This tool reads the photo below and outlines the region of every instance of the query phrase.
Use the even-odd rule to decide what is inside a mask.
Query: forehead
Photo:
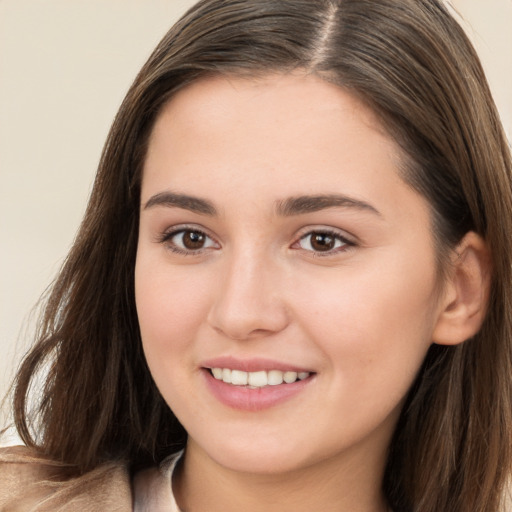
[[[174,169],[174,180],[180,180],[185,170],[192,176],[199,172],[211,173],[231,170],[233,180],[247,178],[256,171],[263,180],[269,172],[276,181],[281,175],[291,187],[290,178],[309,180],[314,173],[317,182],[321,181],[321,171],[327,170],[326,178],[341,177],[346,168],[358,165],[379,173],[387,163],[396,171],[401,161],[401,151],[384,129],[373,111],[357,98],[344,90],[313,75],[295,73],[286,75],[273,75],[252,79],[220,76],[203,78],[179,91],[164,107],[155,124],[150,140],[144,171],[144,182],[157,169]]]
[[[268,127],[301,122],[296,128],[302,127],[308,129],[309,135],[313,135],[311,129],[319,116],[334,117],[345,121],[356,119],[362,124],[378,133],[384,138],[389,140],[388,134],[373,111],[354,94],[315,75],[297,71],[289,74],[273,74],[255,77],[241,77],[226,75],[217,75],[204,77],[179,90],[163,108],[159,115],[152,136],[162,123],[168,122],[169,118],[187,128],[196,130],[198,134],[212,132],[222,124],[222,129],[227,124],[241,128],[248,128],[260,121],[267,123]]]

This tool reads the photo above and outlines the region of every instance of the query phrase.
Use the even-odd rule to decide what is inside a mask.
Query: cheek
[[[146,261],[141,257],[137,262],[135,273],[135,292],[137,311],[144,350],[151,368],[166,364],[172,365],[178,355],[193,342],[196,332],[205,316],[207,311],[207,298],[199,276],[191,277],[189,268],[174,268],[172,272],[160,265],[152,265],[150,261]]]
[[[373,381],[391,382],[397,371],[406,384],[411,383],[431,343],[431,337],[435,323],[435,274],[431,265],[416,265],[414,259],[402,258],[382,258],[387,264],[362,266],[360,271],[354,268],[342,268],[330,273],[329,279],[303,279],[296,294],[301,300],[299,320],[303,327],[326,355],[333,369],[342,370],[334,373],[343,379],[350,375],[350,382]]]
[[[323,353],[324,366],[321,370],[326,377],[325,401],[330,404],[333,416],[344,417],[344,430],[348,436],[361,431],[362,425],[369,431],[377,426],[387,417],[396,421],[398,413],[430,346],[433,320],[431,294],[432,282],[427,274],[410,273],[406,276],[389,269],[390,273],[386,274],[377,271],[360,274],[348,271],[340,280],[332,279],[323,286],[312,287],[309,280],[308,299],[303,302],[302,329]]]
[[[203,412],[199,406],[202,402],[197,394],[197,388],[191,385],[191,377],[197,374],[198,338],[207,316],[210,299],[209,295],[206,276],[197,269],[191,272],[189,267],[169,266],[159,258],[146,258],[144,254],[139,254],[135,270],[135,297],[144,354],[154,382],[168,405],[179,418],[186,418],[190,415],[199,417]]]

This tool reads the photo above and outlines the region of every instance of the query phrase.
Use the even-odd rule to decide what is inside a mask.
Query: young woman
[[[439,0],[229,0],[202,0],[173,27],[144,66],[123,103],[107,141],[88,209],[74,246],[49,297],[38,340],[21,367],[14,390],[15,424],[28,448],[9,448],[1,453],[0,490],[2,510],[158,510],[190,512],[216,511],[485,512],[504,510],[504,489],[511,467],[511,399],[512,189],[510,152],[478,58],[461,29]],[[32,392],[42,373],[45,382],[38,394]]]

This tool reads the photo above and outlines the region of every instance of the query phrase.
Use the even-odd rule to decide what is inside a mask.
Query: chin
[[[312,463],[307,456],[307,451],[300,442],[287,442],[283,439],[257,439],[254,434],[237,440],[231,437],[227,443],[225,438],[217,440],[210,438],[201,448],[215,463],[231,471],[264,475],[285,473],[299,469]]]
[[[302,466],[301,461],[292,459],[287,455],[281,453],[277,454],[275,451],[269,452],[263,448],[262,450],[247,450],[243,453],[226,451],[218,455],[214,460],[220,465],[232,471],[243,473],[248,473],[262,475],[280,474],[287,473],[300,468]]]

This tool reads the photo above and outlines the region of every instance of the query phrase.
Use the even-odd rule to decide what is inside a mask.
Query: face
[[[267,472],[287,471],[346,458],[381,465],[404,398],[426,354],[438,316],[435,255],[428,203],[399,177],[400,151],[369,110],[349,93],[318,78],[296,74],[256,79],[207,78],[183,89],[165,106],[152,132],[143,173],[139,241],[135,276],[136,300],[144,349],[151,373],[164,398],[189,433],[189,446],[218,464],[238,471]]]

